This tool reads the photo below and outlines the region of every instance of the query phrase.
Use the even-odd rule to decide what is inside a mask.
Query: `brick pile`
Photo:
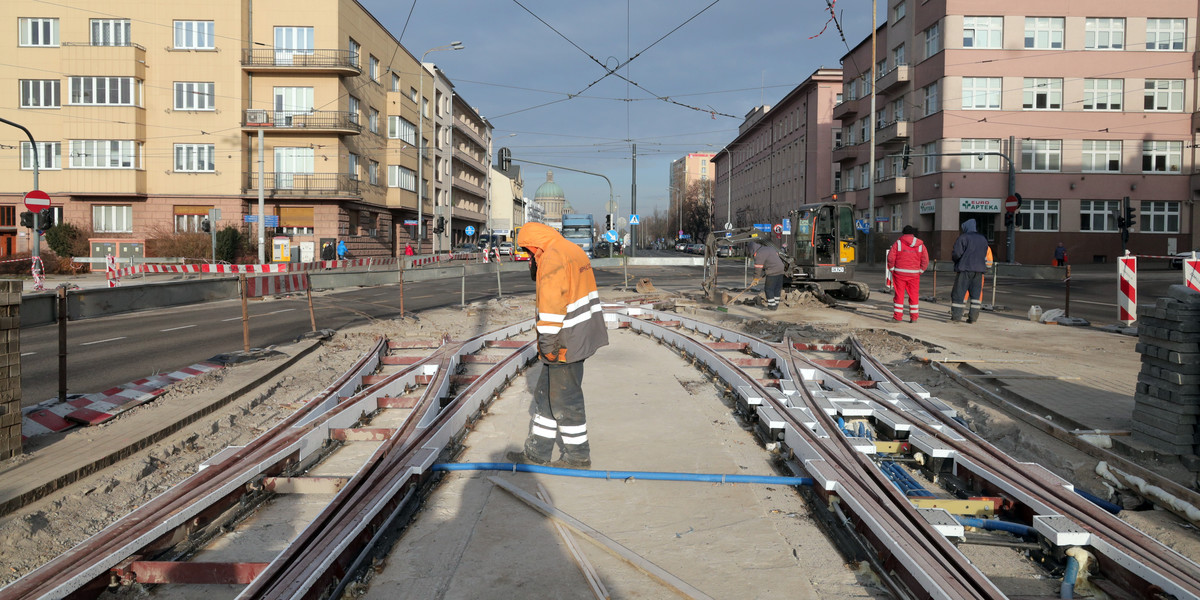
[[[0,280],[0,461],[22,454],[22,447],[21,372],[19,311],[23,282],[18,280]]]
[[[1200,454],[1200,332],[1200,293],[1180,285],[1172,285],[1167,295],[1152,306],[1138,306],[1139,342],[1136,347],[1141,356],[1142,365],[1138,378],[1132,422],[1132,439],[1164,453],[1178,455]]]

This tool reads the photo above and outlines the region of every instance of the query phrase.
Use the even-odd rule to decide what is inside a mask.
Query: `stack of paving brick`
[[[1200,443],[1200,293],[1180,285],[1172,285],[1166,297],[1160,298],[1154,306],[1138,306],[1139,342],[1137,346],[1142,364],[1136,389],[1132,428],[1133,439],[1161,452],[1178,455],[1198,454]]]
[[[22,427],[19,311],[23,283],[18,280],[0,280],[0,461],[22,454]]]

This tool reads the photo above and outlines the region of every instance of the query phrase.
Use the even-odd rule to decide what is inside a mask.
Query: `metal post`
[[[1015,167],[1012,157],[1014,150],[1015,137],[1010,135],[1007,159],[1008,163],[1008,197],[1012,197],[1016,194],[1015,185]],[[1008,227],[1007,236],[1007,262],[1011,264],[1015,263],[1015,243],[1016,221],[1017,216],[1014,212],[1012,220],[1012,225]]]
[[[247,296],[248,292],[247,283],[247,279],[245,274],[239,274],[239,285],[242,307],[243,337],[244,347],[244,352],[249,352],[250,348],[248,322],[249,317],[248,312]]]
[[[423,136],[424,99],[423,92],[423,86],[425,75],[424,58],[431,50],[425,53],[419,66],[419,92],[417,101],[419,116],[419,121],[417,142],[418,152],[416,201],[417,205],[417,255],[423,254],[423,200],[424,184],[423,175],[425,160],[425,142]]]
[[[465,307],[465,284],[466,270],[466,266],[464,263],[463,268],[461,283],[461,293],[460,306]]]
[[[636,167],[637,159],[636,142],[632,146],[632,171],[631,194],[631,203],[630,216],[637,214],[636,204],[637,190],[636,180],[637,174]],[[636,256],[637,237],[636,233],[638,225],[630,224],[630,251],[628,256],[632,257]]]
[[[40,163],[38,150],[36,142],[30,131],[25,127],[12,121],[6,119],[0,118],[0,122],[11,125],[25,132],[30,141],[33,154],[33,187],[35,190],[39,189],[39,167]],[[32,244],[31,253],[32,257],[37,258],[40,256],[40,235],[38,232],[39,220],[39,216],[37,212],[33,212],[33,221],[34,227],[32,235]]]
[[[400,299],[400,317],[403,318],[404,314],[404,284],[406,264],[406,259],[402,258],[400,260],[399,279]]]
[[[58,386],[58,394],[59,402],[67,402],[67,396],[67,285],[59,285],[57,291],[57,309],[59,341]]]
[[[1070,316],[1070,291],[1071,269],[1070,265],[1066,265],[1066,275],[1064,280],[1065,284],[1065,316],[1069,318]]]
[[[868,195],[869,209],[868,225],[870,230],[867,236],[867,248],[870,266],[875,266],[875,257],[873,247],[873,240],[876,226],[875,203],[875,172],[876,150],[875,144],[876,112],[876,68],[877,6],[877,0],[872,0],[871,62],[870,75],[870,105],[868,129],[870,133],[868,167],[869,177]]]
[[[265,160],[264,137],[264,129],[258,128],[258,160],[259,164],[258,175],[258,222],[257,226],[258,236],[258,260],[259,264],[265,264],[266,260],[265,239],[265,223],[264,164]],[[247,351],[248,349],[248,336],[247,338]]]
[[[315,314],[313,306],[311,278],[309,274],[305,272],[305,283],[308,306],[312,330],[314,333],[317,329],[315,321]]]
[[[501,283],[501,271],[502,265],[498,254],[495,263],[496,261],[496,273],[498,294],[498,298],[503,298]]]

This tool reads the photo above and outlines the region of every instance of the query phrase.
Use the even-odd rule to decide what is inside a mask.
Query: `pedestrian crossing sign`
[[[640,220],[639,215],[635,214],[634,214],[630,216],[629,223],[631,225],[638,225],[640,224]]]

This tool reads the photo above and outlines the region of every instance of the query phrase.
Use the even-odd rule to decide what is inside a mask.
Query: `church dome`
[[[538,187],[534,197],[535,201],[557,200],[561,201],[565,199],[565,195],[561,187],[553,181],[553,171],[547,171],[547,181]]]

